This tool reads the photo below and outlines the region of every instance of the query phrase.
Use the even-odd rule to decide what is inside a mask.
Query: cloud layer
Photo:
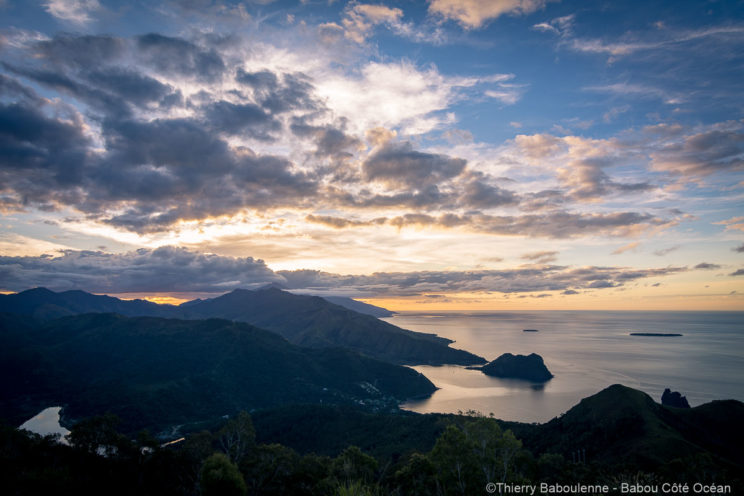
[[[145,249],[119,254],[113,254],[96,251],[66,251],[55,257],[47,255],[35,257],[0,257],[0,278],[4,283],[3,289],[17,291],[36,286],[44,286],[54,290],[82,289],[100,293],[224,293],[236,288],[255,288],[274,282],[288,289],[325,294],[344,294],[362,297],[387,296],[417,296],[432,292],[519,293],[553,291],[575,294],[580,291],[618,287],[644,279],[668,276],[686,271],[687,267],[671,267],[642,269],[619,267],[577,267],[550,265],[553,253],[528,253],[523,258],[539,263],[503,270],[389,272],[366,275],[342,275],[313,270],[271,271],[262,260],[203,254],[176,247],[162,247],[154,250]],[[711,264],[700,264],[697,269],[708,269]]]

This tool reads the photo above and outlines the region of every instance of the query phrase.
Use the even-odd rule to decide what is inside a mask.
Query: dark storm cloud
[[[151,33],[137,37],[137,47],[147,62],[164,74],[175,74],[189,78],[200,79],[208,81],[213,81],[221,78],[226,68],[224,61],[214,49],[207,49],[200,47],[189,41],[179,38],[169,37],[154,33]]]
[[[395,186],[419,188],[439,183],[459,175],[465,169],[466,161],[462,159],[450,157],[446,155],[427,153],[415,150],[410,142],[394,143],[389,142],[382,146],[368,157],[363,164],[363,171],[365,178],[370,181],[380,181]]]
[[[744,275],[744,267],[743,269],[739,269],[734,272],[728,275],[733,276],[740,276]]]
[[[152,250],[142,249],[122,254],[113,254],[94,251],[65,251],[60,257],[0,257],[0,278],[6,288],[17,291],[37,286],[44,286],[54,290],[81,289],[94,292],[122,293],[127,292],[164,292],[173,291],[196,292],[226,292],[236,287],[253,287],[282,280],[261,261],[250,257],[238,258],[201,254],[174,247],[165,247]]]

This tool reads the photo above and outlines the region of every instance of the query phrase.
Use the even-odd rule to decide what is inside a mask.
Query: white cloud
[[[680,95],[671,93],[661,89],[646,85],[629,83],[623,82],[600,86],[591,86],[583,88],[584,90],[597,92],[608,93],[636,98],[657,98],[670,105],[678,105],[684,101],[684,97]]]
[[[519,99],[522,93],[516,88],[507,88],[505,87],[498,90],[488,90],[484,93],[487,97],[496,99],[500,101],[505,104],[511,105],[516,103]]]
[[[45,3],[46,10],[53,16],[59,19],[77,24],[86,24],[92,20],[91,13],[102,8],[97,0],[50,0]]]
[[[390,8],[383,5],[357,4],[350,4],[345,11],[345,16],[342,23],[346,30],[346,37],[358,43],[363,43],[374,27],[380,24],[397,24],[403,16],[403,10],[396,8]]]
[[[531,13],[545,6],[547,0],[430,0],[429,12],[450,20],[455,20],[467,29],[479,28],[489,21],[503,15],[510,14],[518,15]]]
[[[499,99],[506,103],[514,103],[519,97],[521,87],[502,83],[514,77],[508,74],[499,74],[483,77],[448,77],[442,74],[433,66],[423,70],[406,61],[388,63],[372,62],[367,64],[355,75],[336,73],[315,77],[317,93],[338,116],[348,118],[351,129],[359,134],[376,127],[399,128],[403,134],[423,134],[456,121],[454,114],[445,112],[450,105],[464,98],[464,91],[468,89],[488,85],[495,89],[485,91],[486,96]]]
[[[431,29],[424,28],[402,20],[404,15],[403,11],[398,8],[391,8],[383,5],[361,4],[351,2],[344,11],[342,22],[345,37],[359,44],[364,44],[377,26],[384,26],[399,36],[418,42],[439,44],[444,41],[444,34],[442,30],[437,28]],[[328,23],[321,26],[326,31],[334,23]]]

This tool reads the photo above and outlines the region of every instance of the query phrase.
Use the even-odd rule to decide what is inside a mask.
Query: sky
[[[38,286],[175,302],[274,283],[294,292],[354,297],[395,310],[744,310],[744,1],[427,0],[394,2],[173,0],[116,2],[105,0],[0,0],[0,292],[14,292]]]

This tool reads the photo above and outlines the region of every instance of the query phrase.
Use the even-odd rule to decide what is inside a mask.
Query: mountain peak
[[[31,289],[25,290],[16,294],[21,295],[29,295],[27,296],[36,295],[43,296],[57,294],[53,291],[45,287],[37,287]]]
[[[268,284],[257,289],[256,291],[271,291],[269,290],[278,291],[285,291],[286,289],[285,287],[280,284],[276,282],[272,282]]]

